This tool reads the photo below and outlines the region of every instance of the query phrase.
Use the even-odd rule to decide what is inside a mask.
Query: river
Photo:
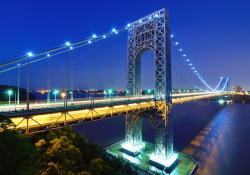
[[[174,121],[173,125],[174,129],[174,146],[175,150],[191,154],[198,160],[199,166],[196,173],[198,175],[245,175],[250,174],[250,151],[248,150],[250,147],[250,104],[239,104],[221,105],[217,102],[199,101],[173,106],[173,115]],[[84,133],[89,140],[102,146],[106,146],[108,145],[124,139],[125,128],[124,123],[124,117],[120,116],[87,123],[74,127],[75,130],[80,133]],[[143,120],[143,139],[147,141],[153,141],[154,132],[151,126],[147,120]]]

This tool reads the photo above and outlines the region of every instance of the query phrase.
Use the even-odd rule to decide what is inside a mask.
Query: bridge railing
[[[109,105],[129,103],[137,102],[141,102],[154,99],[154,95],[139,95],[137,96],[126,96],[104,97],[100,97],[88,99],[84,98],[85,99],[76,99],[73,101],[71,101],[67,99],[55,102],[45,102],[47,101],[31,102],[29,105],[29,111],[47,110],[58,109],[67,109],[83,107],[89,107],[93,106],[95,107],[99,105]],[[22,103],[18,105],[0,105],[0,112],[23,112],[27,111],[26,108],[26,103]],[[211,94],[222,93],[220,92],[200,92],[196,93],[183,93],[173,94],[172,98],[175,99],[181,99],[187,97],[192,97],[206,95]]]
[[[36,103],[30,104],[30,107],[29,112],[49,111],[50,110],[72,110],[80,108],[86,108],[97,107],[110,106],[123,104],[127,104],[141,102],[151,101],[153,98],[153,96],[134,96],[132,97],[123,97],[117,98],[119,97],[111,98],[95,98],[88,100],[86,100],[66,101],[47,103]],[[27,112],[25,104],[24,105],[12,106],[0,107],[0,112],[5,113],[23,113]]]

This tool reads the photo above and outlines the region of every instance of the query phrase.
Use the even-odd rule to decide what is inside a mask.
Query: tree
[[[78,174],[79,175],[91,175],[91,173],[87,171],[84,171]]]
[[[49,141],[49,145],[44,155],[43,165],[44,163],[44,165],[41,172],[47,172],[44,174],[49,174],[53,175],[60,174],[72,174],[78,170],[82,156],[82,155],[79,149],[73,145],[71,140],[66,136],[61,136],[58,138],[54,138],[53,140]],[[36,143],[36,146],[39,146],[40,144],[44,145],[44,142],[45,141],[41,140]]]
[[[107,155],[104,149],[95,144],[88,142],[85,137],[73,131],[72,128],[65,127],[63,128],[49,131],[48,133],[42,133],[34,137],[34,142],[38,150],[40,156],[38,160],[42,166],[41,165],[40,175],[105,175],[134,175],[136,174],[130,166],[126,164],[121,160],[116,158],[112,159]]]
[[[1,132],[9,128],[15,127],[14,123],[8,118],[5,117],[0,115],[0,132]]]
[[[3,175],[34,175],[37,170],[37,165],[36,161],[37,153],[35,147],[30,143],[28,138],[24,136],[13,130],[9,130],[7,129],[0,133],[0,174]]]
[[[107,174],[108,175],[113,174],[112,171],[112,170],[105,162],[105,161],[99,158],[95,159],[94,159],[90,162],[89,171],[90,171],[92,175],[103,175]]]

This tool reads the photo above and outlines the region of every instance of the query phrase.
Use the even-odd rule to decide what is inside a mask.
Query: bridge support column
[[[64,115],[64,124],[66,127],[67,123],[67,113],[66,112],[62,115]]]
[[[155,121],[153,122],[157,124],[155,128],[155,146],[154,153],[150,155],[150,159],[152,163],[168,168],[172,166],[177,159],[178,155],[174,152],[173,147],[173,131],[172,119],[171,114],[169,109],[168,109],[163,113],[162,113],[164,110],[159,113],[154,115],[153,117]]]
[[[164,126],[161,126],[155,129],[155,147],[154,154],[158,156],[165,156],[166,154],[166,139],[167,141],[166,134],[166,130]]]
[[[145,145],[142,140],[142,122],[141,118],[137,115],[133,113],[126,115],[126,131],[125,142],[121,145],[123,149],[135,155],[141,150],[145,147]]]
[[[29,118],[31,117],[26,117],[26,128],[25,133],[28,134],[29,132]]]

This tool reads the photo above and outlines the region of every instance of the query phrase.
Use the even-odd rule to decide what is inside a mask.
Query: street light
[[[151,89],[148,89],[147,92],[148,95],[150,95],[152,91]]]
[[[105,90],[103,90],[103,98],[107,98],[107,91]]]
[[[113,90],[112,89],[108,89],[107,92],[109,96],[110,98],[113,93]]]
[[[126,90],[126,96],[130,95],[129,94],[129,90]]]
[[[111,97],[112,93],[113,95],[113,90],[111,89],[108,89],[104,90],[104,97]]]
[[[21,64],[19,63],[17,64],[18,68],[18,72],[17,83],[17,105],[19,105],[20,101],[20,68]]]
[[[63,91],[61,94],[62,99],[65,99],[66,95],[65,91],[64,93]]]
[[[73,95],[73,91],[71,91],[69,92],[70,96],[72,102],[74,98],[73,97],[74,93]]]
[[[113,93],[113,90],[112,89],[108,89],[108,93],[109,95]]]
[[[55,101],[56,103],[56,99],[58,92],[59,94],[59,90],[54,90],[53,93],[55,97]]]
[[[62,100],[63,98],[64,103],[64,107],[67,107],[67,100],[65,100],[67,95],[67,93],[66,92],[62,92],[61,95]]]
[[[7,89],[7,93],[9,97],[9,104],[10,106],[10,101],[11,97],[13,94],[13,90],[9,89],[8,91]]]
[[[29,52],[27,53],[28,59],[27,74],[27,79],[26,83],[27,87],[26,94],[26,107],[29,112],[30,98],[30,58],[31,58],[35,55],[31,52]]]

